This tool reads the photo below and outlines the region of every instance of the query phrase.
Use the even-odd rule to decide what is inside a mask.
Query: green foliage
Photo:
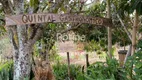
[[[104,17],[105,13],[103,13],[106,9],[106,3],[103,1],[101,4],[97,3],[99,4],[95,4],[88,8],[90,9],[87,9],[87,11],[88,12],[84,13],[90,16],[100,17]]]
[[[137,48],[139,49],[133,56],[129,57],[126,63],[125,67],[127,71],[129,74],[128,74],[132,80],[141,80],[142,78],[142,45],[141,47],[142,43],[142,41],[141,39],[138,43]]]
[[[24,78],[24,80],[29,80],[29,77],[25,77],[27,78]]]
[[[130,72],[128,74],[132,80],[141,80],[142,78],[142,52],[138,52],[133,55],[135,56],[129,57],[128,61],[127,59],[126,68],[127,72]]]
[[[96,62],[96,63],[89,66],[88,69],[88,74],[85,74],[85,78],[88,80],[108,80],[106,79],[111,80],[124,80],[125,79],[124,75],[126,74],[124,73],[122,68],[119,68],[119,65],[117,60],[115,59],[107,59],[107,61],[105,62]]]
[[[86,43],[85,47],[84,48],[87,52],[92,51],[100,50],[100,46],[97,44],[98,43],[93,40],[90,42]]]
[[[88,51],[107,51],[107,46],[108,40],[107,36],[108,36],[107,28],[106,27],[93,25],[87,24],[82,24],[84,25],[80,25],[82,26],[76,30],[73,30],[77,33],[81,35],[85,35],[86,36],[86,40],[88,44],[86,44],[84,49]],[[122,29],[120,22],[119,23],[120,25],[117,27],[113,29],[112,30],[112,43],[113,45],[117,43],[120,43],[120,46],[125,46],[132,43],[130,42],[132,41],[130,41],[128,36],[123,28]],[[88,11],[84,14],[98,17],[104,17],[105,15],[106,2],[104,0],[102,3],[96,4],[92,6],[91,7],[86,9]],[[118,4],[117,8],[119,5],[118,5],[120,1],[121,0],[113,0],[113,3],[114,1],[117,6]],[[114,27],[116,25],[115,23]],[[114,15],[116,15],[115,13]],[[119,21],[118,19],[117,21]]]
[[[39,4],[39,0],[30,0],[30,7],[33,7],[34,9],[38,8]]]
[[[56,53],[51,53],[49,59],[52,63],[53,62],[57,63],[63,58],[61,56]],[[52,50],[51,49],[51,51],[52,51]]]
[[[4,26],[0,25],[0,36],[3,36],[6,32],[6,28],[5,30]]]
[[[68,71],[68,66],[66,64],[62,64],[58,63],[57,64],[53,66],[53,69],[54,71],[53,70],[56,80],[69,80]],[[81,73],[81,67],[79,66],[74,65],[70,65],[70,73],[71,77],[73,80],[76,79],[79,73],[80,71]]]
[[[103,27],[96,27],[92,25],[90,25],[84,24],[86,25],[82,25],[80,29],[79,27],[76,31],[76,33],[80,34],[81,35],[85,35],[86,37],[86,42],[89,44],[86,44],[84,49],[88,51],[90,50],[91,51],[101,50],[102,51],[106,51],[107,43],[107,29]]]
[[[0,5],[0,36],[3,36],[6,32],[6,31],[4,27],[4,21],[5,23],[4,19],[4,15],[3,10]]]
[[[127,11],[128,14],[131,14],[135,11],[133,10],[137,10],[138,14],[141,15],[142,15],[142,11],[141,7],[142,9],[142,4],[141,0],[118,0],[120,1],[119,4],[120,5],[119,9],[119,13],[124,17],[124,13],[125,15]]]
[[[82,71],[81,69],[82,68],[74,65],[71,65],[70,70],[71,68],[71,73],[72,79],[79,80],[141,80],[142,78],[142,63],[141,65],[142,57],[142,52],[140,51],[139,51],[133,56],[129,57],[129,59],[128,59],[126,64],[124,68],[119,66],[119,64],[118,60],[117,60],[113,58],[113,59],[108,58],[107,57],[106,62],[97,62],[93,64],[92,64],[87,68],[87,72]],[[67,74],[68,70],[67,65],[62,64],[58,64],[53,66],[54,73],[56,77],[57,80],[69,80],[68,77],[68,72]]]
[[[120,46],[125,46],[131,44],[131,42],[128,36],[125,31],[124,31],[122,27],[118,27],[120,28],[115,28],[114,32],[113,30],[113,33],[112,37],[113,35],[112,40],[113,45],[114,44],[119,42],[120,44]]]
[[[139,15],[142,15],[142,8],[141,10],[142,6],[142,1],[140,0],[131,0],[132,8],[133,9],[135,10],[136,9]]]
[[[0,66],[0,80],[13,80],[13,62],[6,62],[6,63]]]
[[[142,40],[139,40],[137,46],[137,48],[140,50],[138,52],[142,51]]]
[[[78,66],[73,65],[72,64],[70,68],[71,70],[71,78],[74,80],[128,80],[126,73],[127,73],[124,68],[120,68],[119,65],[118,61],[115,59],[107,59],[107,61],[105,62],[97,62],[93,64],[92,64],[87,68],[87,72],[83,73],[85,72],[81,70],[82,68]],[[56,64],[58,65],[53,66],[54,74],[57,80],[70,80],[68,79],[68,75],[67,71],[68,73],[67,65],[61,64],[63,65],[59,64]]]
[[[85,70],[79,66],[75,65],[71,65],[70,67],[71,79],[76,80],[141,80],[142,78],[142,63],[141,65],[142,58],[142,54],[141,50],[137,52],[134,56],[130,57],[129,58],[126,65],[125,64],[125,68],[119,67],[119,63],[118,60],[114,59],[110,59],[108,58],[107,57],[106,62],[97,62],[93,64],[92,64],[87,68],[87,72],[82,71]],[[54,65],[53,66],[53,72],[55,76],[56,80],[69,80],[68,73],[68,66],[65,64],[56,63],[58,64]],[[0,68],[0,76],[1,80],[12,80],[13,74],[13,70],[12,63],[7,63],[3,65]],[[134,73],[131,72],[133,69]],[[136,65],[133,67],[131,66]]]

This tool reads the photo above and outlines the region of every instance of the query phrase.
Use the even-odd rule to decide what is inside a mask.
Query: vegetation
[[[0,0],[0,55],[6,55],[6,59],[10,58],[9,62],[5,61],[0,63],[0,80],[29,80],[33,79],[37,80],[48,79],[48,78],[54,80],[54,76],[56,80],[117,80],[142,80],[142,22],[141,24],[142,16],[141,18],[142,12],[142,0]],[[58,55],[58,51],[56,48],[57,38],[57,34],[59,33],[63,34],[71,31],[76,34],[85,35],[86,39],[83,43],[85,47],[83,48],[87,52],[92,52],[98,54],[98,55],[103,54],[107,55],[105,62],[97,62],[90,64],[87,68],[84,66],[70,64],[70,77],[68,74],[68,65],[59,61],[63,58]],[[16,25],[6,26],[5,15],[11,15],[32,14],[36,14],[38,13],[46,13],[65,14],[80,15],[97,17],[104,18],[108,18],[112,20],[112,26],[101,26],[89,24],[61,22],[62,23],[54,23],[54,21],[49,23],[43,23],[24,25]],[[114,46],[124,47],[124,50],[128,50],[127,54],[125,58],[126,62],[123,67],[120,67],[119,64],[120,63],[113,54],[117,53],[115,49],[117,48],[118,50],[121,49]],[[132,49],[128,49],[127,47],[132,45]],[[74,40],[74,43],[78,42]],[[9,39],[6,38],[9,37]]]
[[[13,80],[13,62],[9,61],[11,62],[6,62],[6,63],[0,66],[0,79],[3,80]]]
[[[87,69],[88,70],[84,70],[84,68],[78,65],[70,65],[70,73],[71,77],[68,76],[68,66],[66,64],[62,64],[58,63],[54,65],[53,66],[53,72],[55,76],[56,80],[65,80],[63,79],[68,80],[70,79],[75,80],[104,80],[108,79],[113,80],[141,80],[142,78],[142,64],[140,64],[142,59],[142,57],[141,50],[139,51],[127,60],[127,63],[124,68],[120,67],[119,64],[118,60],[114,59],[107,59],[106,62],[97,62],[93,64],[90,65]],[[13,68],[11,64],[13,63],[7,63],[5,64],[4,65],[0,67],[0,76],[1,76],[0,78],[4,80],[13,80]],[[133,73],[131,72],[132,70],[134,71]],[[133,67],[131,66],[136,65]]]

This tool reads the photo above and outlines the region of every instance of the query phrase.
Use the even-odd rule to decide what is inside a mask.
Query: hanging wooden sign
[[[37,14],[31,14],[15,15],[6,15],[5,18],[7,27],[9,25],[18,25],[33,24],[40,23],[51,22],[55,23],[62,22],[79,23],[85,23],[97,25],[106,26],[111,26],[112,22],[111,23],[111,19],[103,18],[96,17],[86,16],[80,15],[64,14],[60,14],[44,13],[41,13]]]

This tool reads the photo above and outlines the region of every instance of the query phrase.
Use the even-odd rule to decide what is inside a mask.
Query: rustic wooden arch
[[[56,23],[63,22],[78,23],[84,23],[97,25],[110,27],[112,26],[112,22],[111,19],[105,18],[96,17],[88,16],[79,15],[67,14],[61,14],[45,13],[41,13],[37,14],[30,14],[14,15],[6,15],[5,18],[6,22],[6,26],[13,25],[18,25],[33,24],[40,23],[51,22]]]

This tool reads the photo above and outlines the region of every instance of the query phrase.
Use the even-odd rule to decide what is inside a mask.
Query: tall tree
[[[10,32],[10,38],[13,45],[14,51],[13,53],[14,57],[14,80],[20,80],[29,79],[29,75],[31,70],[31,60],[33,49],[32,49],[35,42],[40,39],[40,38],[43,34],[44,29],[43,28],[49,25],[45,23],[41,24],[39,24],[25,25],[7,26],[6,26],[8,29],[9,34]],[[44,12],[44,11],[52,13],[64,12],[66,13],[69,12],[80,11],[82,6],[82,3],[78,3],[79,2],[74,1],[70,3],[70,1],[60,0],[47,0],[49,1],[43,0],[30,0],[30,3],[26,1],[28,0],[13,0],[13,2],[10,0],[0,0],[1,5],[2,4],[4,12],[7,15],[11,15],[18,14],[16,15],[27,13],[31,13],[29,14],[40,12]],[[71,29],[66,29],[65,27],[65,31],[72,30]],[[80,8],[74,8],[74,6],[78,6]],[[49,33],[49,36],[53,34],[54,33]],[[51,31],[50,29],[46,32],[50,32]],[[61,30],[62,28],[60,29],[58,29],[64,32],[63,30]],[[67,8],[67,9],[65,12],[64,10]],[[70,7],[67,6],[69,5]],[[48,41],[47,44],[49,43]],[[81,4],[79,5],[77,4]],[[79,6],[81,5],[81,7]],[[60,25],[59,27],[61,27]],[[30,7],[29,5],[30,4]],[[54,42],[53,43],[54,45]]]
[[[112,46],[112,31],[110,27],[108,27],[108,54],[111,59],[112,57],[112,52],[111,54]],[[110,0],[107,0],[107,18],[111,18],[111,14],[110,7],[111,3],[110,5]]]
[[[133,55],[135,53],[136,47],[137,42],[138,38],[137,39],[138,35],[136,35],[140,33],[139,32],[138,30],[141,28],[137,26],[140,26],[139,19],[139,17],[142,13],[142,9],[141,11],[142,4],[141,0],[129,0],[131,1],[125,0],[119,0],[120,7],[119,5],[118,8],[119,6],[118,10],[119,8],[118,12],[122,14],[117,15],[121,23],[124,28],[124,29],[127,33],[131,41],[132,45],[132,50],[131,55]],[[130,26],[132,27],[130,28],[126,27],[125,25]],[[123,20],[119,17],[121,16],[123,19]],[[132,32],[132,35],[129,33]],[[125,23],[124,21],[125,19]]]
[[[134,13],[135,13],[133,28],[132,33],[132,54],[131,54],[132,56],[135,52],[136,46],[136,36],[138,25],[138,16],[139,18],[138,13],[136,9]]]
[[[13,45],[14,51],[13,56],[14,54],[14,80],[20,80],[29,79],[29,75],[31,70],[31,63],[32,51],[34,50],[32,50],[34,43],[40,38],[42,31],[43,26],[44,28],[44,24],[35,24],[33,25],[23,25],[11,26],[7,26],[8,30],[8,31],[10,34],[11,41]],[[6,15],[23,14],[24,14],[27,9],[26,8],[26,4],[25,6],[26,1],[24,0],[14,0],[12,3],[11,0],[0,0],[1,5],[2,4],[4,12]],[[39,0],[30,0],[34,7],[28,7],[28,9],[27,13],[36,13],[39,9]],[[60,6],[61,3],[62,5],[63,0],[58,0],[58,3],[56,0],[56,4],[52,4],[52,8],[50,8],[50,12],[52,12],[59,8]],[[31,30],[30,32],[28,31]]]

